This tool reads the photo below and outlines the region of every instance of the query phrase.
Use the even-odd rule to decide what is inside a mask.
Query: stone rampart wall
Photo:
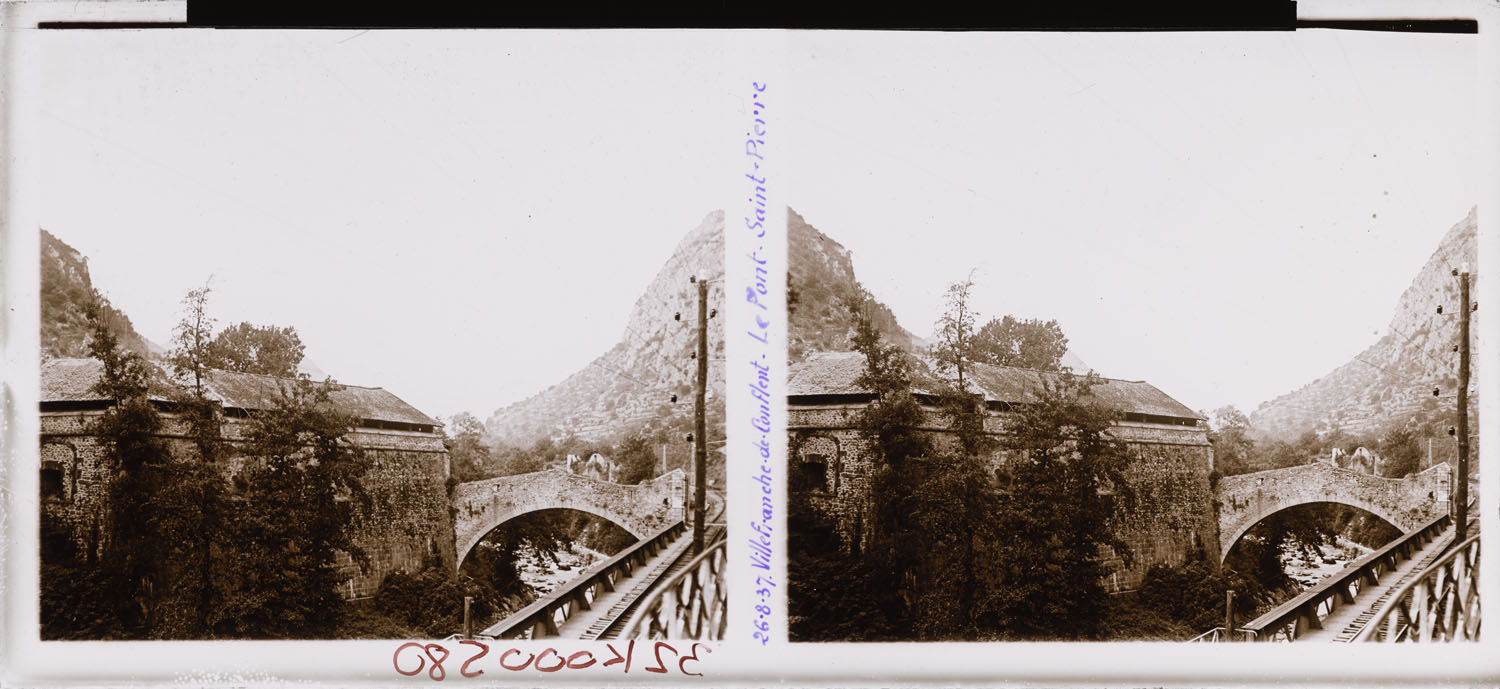
[[[452,522],[446,484],[450,470],[448,456],[440,435],[361,428],[345,437],[365,450],[367,468],[362,482],[371,499],[371,508],[357,511],[352,538],[369,558],[369,565],[360,568],[348,554],[341,555],[338,564],[349,578],[343,591],[346,596],[372,595],[386,574],[397,570],[417,571],[429,560],[446,567],[455,561]],[[100,552],[107,541],[110,486],[117,471],[99,438],[89,431],[101,412],[48,412],[41,415],[41,470],[56,469],[63,475],[60,494],[42,500],[43,519],[67,528],[82,551]],[[221,433],[228,442],[227,456],[221,461],[226,476],[235,472],[248,459],[240,451],[247,425],[242,419],[226,418]],[[197,456],[180,419],[169,417],[161,435],[173,457],[183,462]]]
[[[1213,455],[1203,429],[1142,423],[1116,424],[1113,434],[1126,443],[1133,459],[1126,473],[1137,496],[1134,508],[1119,515],[1120,537],[1131,546],[1134,556],[1128,567],[1119,553],[1105,552],[1112,572],[1106,584],[1113,590],[1134,590],[1152,564],[1181,564],[1196,553],[1210,553],[1219,540],[1208,476]],[[882,461],[853,426],[863,405],[840,405],[795,406],[789,407],[790,472],[806,471],[815,477],[817,468],[804,468],[805,461],[824,465],[823,486],[796,495],[833,524],[846,550],[871,543],[871,497],[877,462]],[[953,442],[945,416],[929,409],[923,427],[933,431],[937,438]],[[986,421],[986,431],[1002,432],[1008,415],[994,412]],[[1005,452],[997,452],[986,459],[992,471],[1008,460]]]

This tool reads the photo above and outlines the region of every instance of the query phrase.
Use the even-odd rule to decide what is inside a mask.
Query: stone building
[[[1133,510],[1120,515],[1120,537],[1133,548],[1134,560],[1129,568],[1112,552],[1101,553],[1114,565],[1107,586],[1111,591],[1134,590],[1152,564],[1180,564],[1196,552],[1214,554],[1219,543],[1209,475],[1212,469],[1212,451],[1206,438],[1206,419],[1146,382],[1106,379],[1091,394],[1124,414],[1112,434],[1126,443],[1132,460],[1125,473],[1137,498]],[[870,542],[866,524],[872,524],[870,493],[874,467],[870,450],[855,426],[857,416],[875,397],[855,383],[864,368],[863,354],[851,352],[813,354],[790,368],[788,387],[789,489],[835,524],[845,548]],[[1032,370],[977,364],[965,374],[973,391],[983,394],[989,413],[985,429],[996,434],[1004,429],[1008,409],[1027,403],[1046,377],[1061,375]],[[935,380],[929,363],[919,358],[913,391],[927,413],[926,429],[946,434],[946,423],[936,408]],[[1003,450],[986,459],[996,471],[1005,460]]]
[[[353,539],[371,559],[368,567],[362,568],[346,555],[340,559],[347,578],[343,592],[348,598],[372,595],[386,574],[398,570],[417,571],[430,557],[451,565],[453,558],[453,530],[446,485],[451,470],[439,423],[382,388],[342,385],[331,394],[332,402],[344,412],[359,418],[358,427],[345,437],[362,448],[368,465],[363,480],[371,499],[370,508],[357,510]],[[64,525],[84,552],[98,552],[107,535],[109,486],[117,470],[99,439],[91,431],[93,423],[113,402],[91,390],[103,368],[95,359],[54,359],[42,364],[40,382],[40,479],[43,521]],[[288,381],[269,376],[215,370],[208,372],[207,395],[223,407],[221,434],[229,449],[223,468],[228,475],[247,458],[236,453],[248,429],[246,418],[256,410],[266,408]],[[150,397],[165,414],[163,437],[175,458],[196,456],[184,422],[170,413],[168,374],[153,366]]]

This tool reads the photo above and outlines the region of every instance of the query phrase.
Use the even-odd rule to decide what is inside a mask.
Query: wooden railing
[[[673,577],[659,585],[641,605],[619,638],[722,640],[727,628],[727,591],[724,578],[726,565],[727,539],[723,530],[718,530],[711,544]]]
[[[1397,569],[1402,563],[1442,533],[1451,522],[1451,516],[1443,515],[1356,561],[1337,574],[1331,575],[1314,587],[1246,624],[1239,631],[1248,631],[1256,641],[1294,641],[1310,629],[1320,629],[1322,620],[1340,605],[1353,604],[1361,589],[1377,585],[1381,576]]]
[[[1478,639],[1481,617],[1479,582],[1480,542],[1477,533],[1454,548],[1395,592],[1386,606],[1355,636],[1355,641],[1416,642],[1446,642]]]
[[[679,521],[641,540],[605,561],[592,567],[560,589],[554,591],[485,630],[484,635],[494,638],[544,638],[558,635],[558,626],[578,612],[590,609],[593,601],[605,592],[613,591],[615,582],[627,577],[678,538],[687,528],[686,523]]]

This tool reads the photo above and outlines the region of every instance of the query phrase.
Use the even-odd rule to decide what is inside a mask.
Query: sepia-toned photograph
[[[1478,636],[1477,304],[1478,103],[1476,35],[1300,29],[1295,32],[1034,35],[800,34],[787,43],[797,75],[796,183],[788,212],[788,632],[792,641],[1035,641],[1316,642],[1472,640]]]
[[[482,682],[495,685],[1148,686],[1486,683],[1500,670],[1481,635],[1481,528],[1500,528],[1480,458],[1495,385],[1495,334],[1480,304],[1493,298],[1496,132],[1493,9],[1424,9],[1426,20],[1341,21],[1327,3],[1271,1],[1264,13],[1202,26],[1154,5],[1101,23],[1024,8],[966,28],[943,6],[907,28],[895,14],[805,14],[806,30],[746,6],[677,11],[660,29],[528,28],[500,5],[465,29],[456,14],[415,21],[395,14],[271,27],[247,14],[210,16],[199,2],[0,6],[6,200],[0,213],[0,521],[4,526],[0,684],[256,686]],[[657,22],[633,5],[609,10],[632,27]]]
[[[570,639],[722,639],[725,629],[724,210],[712,151],[723,147],[716,61],[721,42],[683,33],[646,42],[625,34],[548,33],[104,31],[54,31],[40,40],[38,228],[40,263],[38,626],[41,640]]]

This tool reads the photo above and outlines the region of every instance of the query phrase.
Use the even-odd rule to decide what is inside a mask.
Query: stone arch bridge
[[[1402,479],[1387,479],[1318,462],[1297,466],[1221,478],[1215,488],[1222,562],[1233,547],[1251,527],[1275,513],[1304,504],[1331,502],[1355,507],[1376,515],[1407,534],[1427,521],[1447,512],[1451,481],[1451,467],[1442,463]]]
[[[541,471],[459,484],[453,491],[456,567],[461,565],[469,553],[486,534],[504,522],[526,513],[550,509],[572,509],[596,515],[618,525],[640,539],[685,517],[686,474],[680,469],[636,485],[621,485],[558,469]]]

